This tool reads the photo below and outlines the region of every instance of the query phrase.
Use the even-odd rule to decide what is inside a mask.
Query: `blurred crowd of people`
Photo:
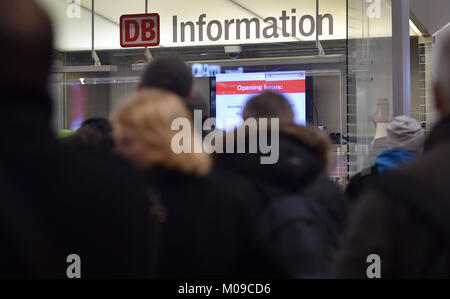
[[[375,254],[381,258],[381,274],[383,278],[444,278],[450,276],[450,183],[450,75],[450,38],[443,46],[439,59],[446,72],[435,85],[436,106],[442,119],[427,137],[418,121],[406,116],[396,117],[387,128],[389,148],[377,158],[373,167],[364,170],[352,179],[345,193],[328,178],[331,150],[330,140],[316,129],[295,124],[291,105],[282,95],[268,92],[252,98],[243,109],[243,119],[279,118],[279,161],[271,166],[259,163],[263,152],[234,154],[197,152],[175,154],[171,146],[175,132],[171,127],[174,119],[183,118],[193,122],[193,110],[198,109],[192,89],[193,79],[189,68],[178,57],[158,57],[147,67],[136,92],[109,119],[87,119],[75,133],[58,139],[50,128],[51,101],[46,90],[52,58],[52,29],[48,17],[34,2],[26,0],[0,2],[0,55],[6,58],[0,68],[0,105],[2,113],[0,147],[0,278],[67,278],[68,255],[75,254],[81,258],[81,278],[267,279],[286,278],[367,278],[368,256]],[[192,143],[201,142],[201,133],[192,125]],[[247,130],[244,136],[248,144],[258,132]]]

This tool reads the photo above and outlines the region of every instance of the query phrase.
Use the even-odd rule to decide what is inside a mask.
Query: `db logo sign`
[[[145,14],[125,15],[121,16],[120,21],[120,43],[122,47],[145,47],[158,46],[160,42],[160,19],[159,14],[154,13],[150,14]]]

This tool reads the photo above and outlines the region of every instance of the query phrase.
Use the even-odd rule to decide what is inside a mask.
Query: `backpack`
[[[330,217],[325,209],[309,197],[301,195],[288,195],[290,196],[272,199],[263,213],[260,221],[260,232],[268,254],[275,259],[275,262],[282,268],[281,270],[285,278],[298,279],[307,279],[326,278],[330,277],[333,254],[333,250],[338,247],[338,242],[339,228]]]

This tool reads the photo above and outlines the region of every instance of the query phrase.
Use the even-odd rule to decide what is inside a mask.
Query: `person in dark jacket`
[[[440,49],[438,69],[435,84],[435,103],[442,120],[435,126],[425,143],[425,155],[414,163],[404,166],[380,179],[374,187],[366,191],[359,199],[351,214],[344,240],[344,244],[335,262],[335,275],[339,278],[367,278],[367,256],[374,254],[378,255],[380,262],[378,270],[381,278],[450,278],[450,272],[450,200],[450,159],[449,155],[450,149],[450,54],[450,37],[446,38]]]
[[[203,151],[201,137],[194,131],[191,113],[176,94],[157,89],[143,89],[115,113],[112,119],[118,152],[146,173],[148,183],[167,210],[167,218],[162,229],[159,250],[157,277],[173,279],[213,279],[263,278],[270,274],[268,259],[263,258],[262,249],[257,243],[254,220],[258,206],[252,202],[257,196],[252,188],[243,180],[224,171],[214,168],[212,157]],[[176,122],[182,120],[183,128],[176,126],[176,130],[171,130]],[[193,152],[198,147],[201,151]]]
[[[389,148],[381,153],[376,159],[373,166],[354,176],[347,187],[346,192],[349,198],[353,200],[359,196],[363,191],[367,189],[372,181],[377,177],[395,169],[402,165],[413,161],[422,154],[425,138],[425,132],[418,121],[408,116],[397,116],[387,127],[387,137]]]
[[[250,153],[242,154],[221,154],[216,156],[220,167],[229,169],[251,183],[259,193],[259,199],[264,208],[268,208],[275,200],[293,196],[302,196],[312,201],[325,211],[326,217],[338,233],[342,230],[345,220],[347,202],[341,190],[330,181],[327,176],[330,154],[330,143],[326,136],[315,129],[294,124],[294,113],[290,104],[284,96],[270,92],[266,92],[249,100],[243,111],[244,121],[253,118],[257,120],[274,118],[279,119],[279,156],[277,164],[261,165],[261,157],[265,155],[259,151],[255,154]],[[338,245],[339,234],[333,233],[327,236],[326,254],[322,255],[319,260],[315,260],[315,264],[311,264],[309,260],[313,256],[311,250],[307,250],[308,244],[299,244],[303,239],[292,239],[291,242],[298,252],[292,252],[292,256],[289,262],[288,269],[284,269],[284,277],[289,278],[312,277],[326,277],[330,274],[332,254]],[[246,135],[247,145],[253,134],[259,134],[259,129],[256,131],[248,130]],[[238,135],[231,131],[226,138],[234,138]],[[325,223],[319,223],[318,226],[325,226]],[[321,231],[322,227],[318,227],[316,231]]]
[[[3,129],[0,139],[0,278],[68,278],[80,274],[81,278],[149,278],[151,269],[151,221],[149,214],[150,205],[142,179],[125,161],[113,158],[106,158],[91,152],[71,149],[57,141],[50,129],[51,101],[46,91],[52,52],[52,38],[50,21],[43,11],[31,0],[6,0],[0,2],[0,37],[6,46],[0,48],[0,55],[6,58],[0,70],[0,125]],[[79,268],[74,264],[77,260],[74,255],[79,257]]]

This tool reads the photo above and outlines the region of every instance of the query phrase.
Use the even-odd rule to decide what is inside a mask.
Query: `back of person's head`
[[[83,122],[79,129],[70,136],[62,140],[67,144],[73,146],[77,146],[81,145],[99,149],[108,152],[112,152],[114,148],[114,143],[112,127],[108,119],[100,118],[91,118]]]
[[[191,175],[203,176],[208,174],[212,166],[212,158],[204,152],[194,154],[194,148],[198,146],[202,148],[202,139],[195,132],[191,115],[181,98],[173,93],[159,89],[144,89],[127,101],[113,114],[112,121],[116,141],[117,151],[136,165],[141,168],[147,169],[155,166],[159,166]],[[178,133],[172,129],[174,120],[182,120],[175,128],[183,130]],[[172,145],[186,149],[180,153],[176,153]]]
[[[263,118],[277,118],[282,121],[286,121],[293,122],[295,118],[295,115],[291,105],[287,99],[283,95],[271,92],[266,92],[250,99],[245,106],[243,110],[243,119],[246,120],[250,118],[260,119]]]
[[[172,92],[185,99],[190,98],[193,82],[192,72],[190,70],[181,59],[175,56],[165,56],[157,58],[148,65],[143,74],[140,87],[143,88],[157,88]]]
[[[387,130],[389,147],[392,149],[404,150],[417,155],[421,154],[424,145],[425,137],[425,132],[422,127],[420,123],[415,119],[407,116],[398,116],[388,125]]]
[[[82,123],[80,128],[89,128],[97,132],[103,136],[104,138],[108,138],[112,137],[113,131],[112,126],[109,120],[104,118],[91,118],[86,120]]]
[[[69,136],[63,139],[62,138],[62,142],[71,146],[79,146],[81,145],[91,147],[100,147],[102,143],[103,138],[101,134],[97,131],[93,129],[86,127],[79,129],[75,132]]]
[[[2,45],[0,48],[0,57],[2,57],[2,66],[0,72],[0,80],[1,84],[6,85],[12,84],[40,88],[45,88],[48,77],[51,63],[53,38],[51,22],[46,14],[33,0],[2,0],[0,3],[0,38]]]
[[[439,39],[437,49],[437,54],[435,58],[433,77],[435,88],[435,104],[438,111],[441,117],[445,118],[450,116],[450,32],[441,33],[442,37]]]

